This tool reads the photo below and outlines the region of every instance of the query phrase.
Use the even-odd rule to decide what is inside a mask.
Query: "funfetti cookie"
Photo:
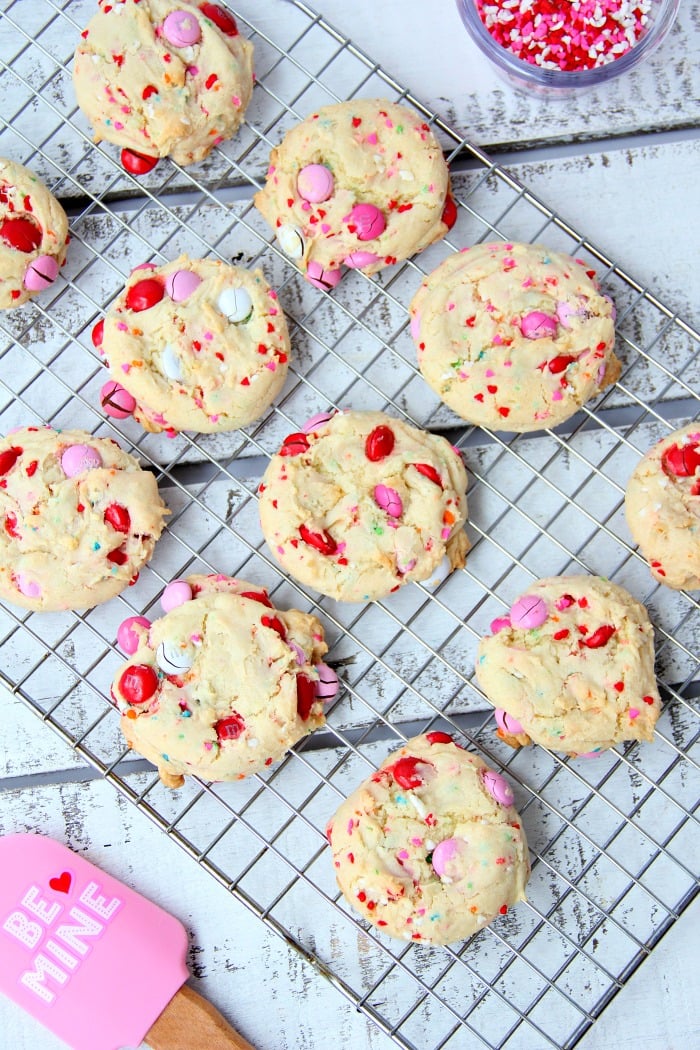
[[[269,465],[261,482],[259,510],[263,533],[272,552],[284,569],[308,586],[338,600],[354,602],[382,598],[410,581],[425,581],[463,566],[469,544],[464,528],[467,518],[466,473],[459,454],[444,438],[413,427],[381,412],[344,411],[332,415],[321,414],[308,421],[301,432],[289,435]]]
[[[645,607],[622,588],[601,577],[580,575],[547,578],[535,582],[512,605],[508,615],[495,619],[491,626],[493,634],[480,640],[475,675],[486,696],[495,706],[500,736],[514,747],[534,742],[548,749],[581,756],[606,749],[626,740],[651,740],[661,707],[654,669],[653,630]]]
[[[0,158],[0,309],[11,309],[24,303],[35,295],[53,284],[65,259],[68,236],[68,221],[62,206],[31,170],[8,159]]]
[[[629,480],[625,497],[626,516],[632,536],[649,563],[652,574],[657,581],[675,589],[700,589],[700,423],[695,422],[676,431],[656,444],[641,460]]]
[[[250,271],[212,259],[191,259],[185,255],[161,267],[147,265],[132,272],[126,287],[103,320],[93,329],[93,342],[104,356],[113,379],[101,388],[101,402],[106,413],[122,419],[131,412],[146,430],[217,432],[240,428],[259,418],[280,391],[286,378],[290,346],[286,320],[275,293],[267,284],[260,270]]]
[[[131,659],[116,672],[112,694],[122,714],[122,729],[129,744],[157,766],[162,781],[168,786],[179,787],[187,773],[216,781],[234,780],[261,770],[278,761],[291,746],[324,722],[323,705],[333,699],[339,687],[336,673],[321,660],[327,649],[321,624],[314,616],[295,610],[276,610],[263,587],[222,575],[194,576],[168,584],[160,600],[166,615],[150,624],[145,618],[129,618],[119,629],[118,642]]]
[[[509,783],[478,757],[460,748],[447,733],[433,732],[413,738],[393,754],[339,808],[327,828],[338,885],[351,906],[379,930],[398,938],[433,944],[448,944],[465,939],[505,913],[517,902],[525,899],[525,888],[530,872],[527,842]]]
[[[253,90],[252,44],[240,34],[232,12],[219,5],[188,0],[100,0],[99,10],[83,32],[75,54],[73,76],[77,102],[93,126],[95,143],[106,140],[122,147],[122,165],[134,175],[141,175],[153,168],[159,158],[169,156],[183,166],[203,159],[215,145],[233,136],[242,120]]]
[[[0,514],[4,526],[0,531],[0,598],[36,611],[88,608],[110,599],[136,580],[139,571],[150,558],[169,512],[160,497],[155,477],[112,440],[96,438],[81,430],[57,431],[46,428],[27,427],[0,439]]]
[[[320,108],[287,133],[282,143],[272,151],[265,187],[255,195],[254,202],[275,232],[280,248],[298,264],[312,284],[326,291],[336,286],[340,280],[342,266],[370,274],[415,254],[443,236],[456,220],[456,207],[449,193],[449,172],[438,142],[421,115],[412,109],[380,99],[350,101]]]
[[[522,432],[554,427],[574,414],[582,405],[619,378],[620,364],[614,353],[614,305],[601,291],[592,271],[581,261],[539,245],[498,242],[479,244],[450,256],[425,279],[410,305],[411,332],[417,347],[419,368],[424,378],[445,404],[467,421],[496,430]]]

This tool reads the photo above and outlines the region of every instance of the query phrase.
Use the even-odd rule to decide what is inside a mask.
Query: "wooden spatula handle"
[[[250,1044],[229,1025],[214,1006],[187,985],[183,985],[147,1033],[145,1040],[153,1050],[253,1050]]]

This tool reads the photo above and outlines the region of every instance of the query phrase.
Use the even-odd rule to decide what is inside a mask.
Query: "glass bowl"
[[[572,71],[544,68],[521,59],[500,44],[492,37],[479,17],[476,0],[456,0],[458,9],[468,33],[479,48],[491,61],[501,76],[515,88],[526,93],[550,97],[569,97],[583,90],[599,87],[630,70],[637,68],[662,42],[672,27],[682,0],[652,0],[645,31],[628,51],[609,63],[590,69]]]

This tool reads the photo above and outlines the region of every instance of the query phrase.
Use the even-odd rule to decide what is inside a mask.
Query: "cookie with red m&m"
[[[630,477],[625,496],[626,515],[631,534],[649,563],[652,575],[661,583],[676,589],[700,589],[700,423],[695,422],[676,431],[657,443],[642,459]]]
[[[382,598],[410,581],[429,581],[440,568],[440,577],[463,565],[469,544],[464,528],[467,518],[466,473],[459,454],[446,440],[380,412],[347,411],[314,417],[300,432],[289,435],[271,461],[261,482],[259,507],[262,529],[272,553],[284,568],[303,583],[337,600],[354,602]]]
[[[582,405],[619,378],[620,364],[614,353],[614,305],[600,290],[593,270],[587,269],[585,263],[539,245],[500,242],[479,244],[450,256],[426,278],[410,304],[411,332],[417,347],[419,367],[424,378],[444,403],[468,422],[498,430],[521,432],[553,427],[572,416]]]
[[[212,259],[192,259],[185,255],[160,267],[146,265],[133,271],[125,289],[93,332],[93,340],[104,357],[113,381],[108,388],[103,387],[101,398],[105,412],[122,419],[130,410],[146,430],[217,432],[241,428],[259,417],[278,394],[286,379],[290,347],[287,325],[275,291],[268,286],[260,270],[250,271]]]
[[[338,885],[352,907],[381,931],[395,937],[420,943],[449,944],[470,936],[523,900],[530,871],[527,842],[510,783],[478,757],[461,748],[445,733],[435,732],[415,737],[385,759],[378,771],[361,784],[339,808],[327,828]]]
[[[280,248],[301,267],[312,284],[326,291],[338,285],[343,266],[370,274],[417,253],[444,235],[456,219],[456,209],[449,192],[449,172],[439,144],[421,114],[409,108],[381,99],[349,101],[320,108],[288,132],[281,144],[272,150],[265,187],[254,196],[255,204],[275,232]]]
[[[113,684],[113,696],[122,715],[121,726],[128,743],[157,766],[163,783],[176,788],[187,774],[218,781],[237,779],[261,770],[279,760],[292,745],[324,722],[323,706],[337,693],[338,681],[334,671],[321,661],[327,649],[321,624],[314,616],[297,611],[275,609],[264,587],[222,575],[192,576],[169,584],[160,600],[166,614],[152,623],[132,618],[120,627],[119,642],[130,658],[116,673]]]
[[[651,740],[660,711],[660,699],[655,676],[653,630],[645,607],[621,587],[601,577],[584,575],[545,578],[535,582],[512,605],[508,614],[492,621],[492,634],[480,640],[476,664],[477,681],[496,709],[500,737],[513,746],[534,742],[548,749],[581,755],[598,752],[628,740]]]
[[[161,157],[170,156],[178,164],[187,165],[203,159],[218,143],[235,135],[253,93],[252,44],[241,35],[231,12],[217,4],[184,0],[101,0],[98,11],[83,32],[75,54],[73,76],[77,102],[93,126],[95,143],[106,140],[122,147],[121,159],[125,169],[137,176],[149,171]]]
[[[0,309],[11,309],[22,304],[53,284],[65,259],[68,239],[68,220],[62,207],[53,195],[31,170],[8,159],[0,158]]]
[[[88,608],[110,599],[132,583],[152,554],[168,511],[159,495],[155,477],[111,440],[97,438],[81,430],[59,431],[28,426],[0,439],[0,598],[36,611]]]

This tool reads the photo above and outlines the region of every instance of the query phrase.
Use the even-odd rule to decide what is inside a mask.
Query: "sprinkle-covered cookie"
[[[280,146],[272,150],[265,188],[253,198],[257,207],[275,231],[280,248],[298,264],[312,284],[326,291],[336,286],[340,280],[342,266],[370,274],[411,256],[442,237],[456,220],[456,208],[449,192],[449,173],[439,144],[420,113],[383,99],[355,100],[320,108],[288,132]]]
[[[700,589],[700,423],[695,422],[676,431],[656,444],[641,460],[629,480],[625,498],[625,509],[630,532],[650,565],[651,573],[659,582],[676,589]]]
[[[393,754],[339,808],[327,829],[338,885],[351,906],[381,931],[402,939],[435,944],[449,944],[473,935],[524,898],[530,871],[527,843],[510,784],[478,757],[462,749],[444,732],[434,732],[413,738]]]
[[[185,255],[161,267],[146,265],[132,272],[126,287],[103,320],[93,329],[93,342],[104,355],[113,380],[102,387],[101,400],[106,413],[121,419],[131,412],[147,430],[218,432],[241,428],[259,417],[280,391],[286,378],[290,346],[286,321],[275,292],[269,288],[260,270],[250,271],[211,259],[191,259]]]
[[[279,759],[297,741],[324,723],[323,704],[333,699],[339,686],[336,673],[321,660],[327,649],[321,624],[315,617],[295,610],[284,611],[274,608],[264,587],[223,576],[193,576],[169,584],[160,600],[166,615],[151,623],[143,617],[129,618],[119,629],[118,642],[130,658],[115,674],[112,694],[122,715],[121,726],[129,744],[157,766],[162,781],[170,787],[179,787],[188,773],[215,781],[235,780],[263,769]]]
[[[441,568],[445,576],[454,568],[463,567],[469,544],[464,528],[467,518],[466,473],[459,454],[444,438],[425,432],[380,412],[343,411],[332,415],[322,414],[308,421],[300,432],[288,436],[266,470],[260,489],[260,518],[263,532],[272,552],[285,570],[307,585],[337,600],[353,602],[381,598],[408,582],[428,580]]]
[[[469,422],[498,430],[521,432],[553,427],[569,418],[586,402],[619,378],[620,364],[613,352],[615,309],[610,299],[601,293],[594,274],[583,262],[538,245],[497,242],[477,245],[450,256],[425,279],[410,306],[412,335],[417,346],[419,367],[428,384],[451,409]]]
[[[53,284],[65,259],[68,236],[68,221],[62,206],[31,170],[8,159],[0,158],[0,309],[11,309],[24,303],[38,293]]]
[[[495,619],[491,626],[493,634],[480,640],[476,665],[477,681],[495,707],[500,736],[514,747],[534,742],[548,749],[581,755],[602,751],[626,740],[651,740],[661,706],[654,670],[653,632],[646,609],[625,590],[600,576],[568,576],[539,579],[513,604],[508,615]]]
[[[27,427],[0,439],[0,513],[3,525],[0,531],[0,598],[36,611],[88,608],[108,600],[136,580],[139,570],[150,558],[169,512],[160,498],[155,477],[110,439],[99,439],[82,430],[58,431],[47,428]]]
[[[252,44],[241,35],[231,12],[218,4],[181,0],[100,0],[99,10],[83,32],[74,59],[74,85],[78,103],[94,127],[94,142],[106,140],[122,147],[122,163],[133,175],[141,175],[153,168],[159,158],[170,155],[177,164],[187,165],[203,159],[215,145],[234,135],[241,122],[253,91]]]

